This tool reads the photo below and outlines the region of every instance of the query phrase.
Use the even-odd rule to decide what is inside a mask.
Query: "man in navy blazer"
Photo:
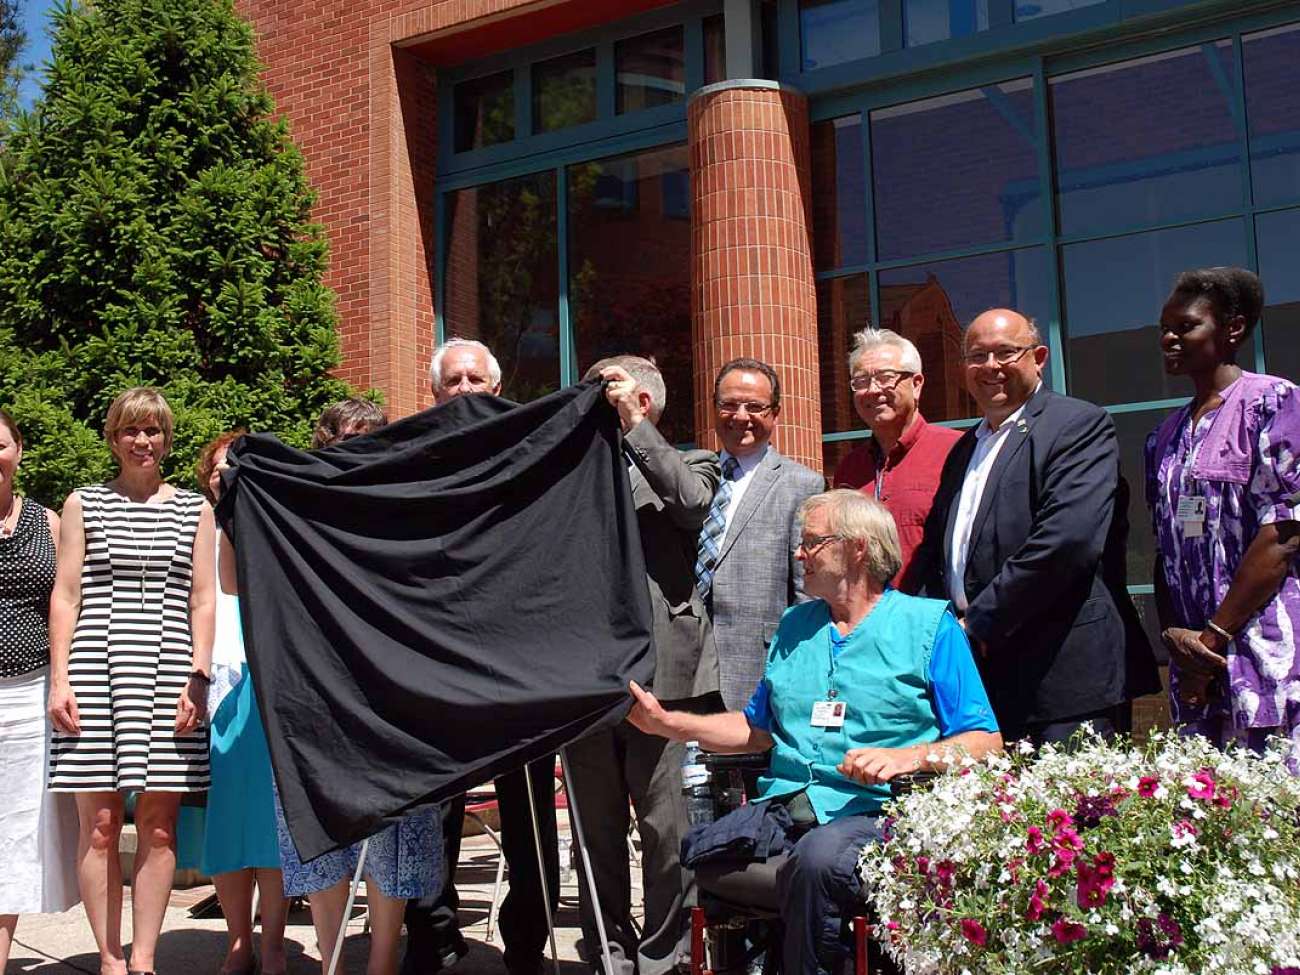
[[[1124,564],[1125,522],[1115,509],[1120,483],[1116,434],[1110,415],[1095,405],[1054,393],[1041,385],[1048,352],[1033,322],[1015,311],[994,308],[976,317],[963,340],[966,383],[984,418],[955,445],[946,461],[918,555],[917,573],[928,595],[951,599],[969,636],[1004,738],[1062,742],[1086,721],[1106,736],[1129,728],[1132,697],[1158,689],[1151,647],[1115,566]]]

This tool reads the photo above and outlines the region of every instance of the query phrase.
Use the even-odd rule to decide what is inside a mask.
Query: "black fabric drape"
[[[645,684],[653,675],[652,619],[645,569],[616,418],[595,381],[569,388],[522,407],[488,395],[468,395],[333,447],[303,453],[267,435],[249,435],[233,446],[218,518],[235,543],[245,644],[286,818],[300,854],[306,860],[372,834],[413,806],[450,797],[625,716],[629,678]]]

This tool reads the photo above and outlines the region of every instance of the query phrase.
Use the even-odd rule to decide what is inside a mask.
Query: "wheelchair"
[[[782,975],[781,950],[783,931],[777,894],[776,873],[785,859],[784,855],[738,867],[732,864],[713,867],[705,862],[695,869],[699,905],[691,909],[690,975],[747,975],[761,963],[761,975]],[[746,782],[752,783],[768,764],[768,754],[725,755],[706,753],[701,758],[708,771],[716,819],[738,807],[747,795]],[[861,914],[851,918],[853,975],[901,975],[874,939],[869,905],[863,902]],[[892,795],[899,796],[927,783],[934,773],[915,773],[898,777],[890,783]]]

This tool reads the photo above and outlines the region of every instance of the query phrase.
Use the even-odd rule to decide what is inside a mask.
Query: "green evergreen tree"
[[[0,143],[3,143],[3,122],[13,115],[17,106],[18,87],[22,77],[22,66],[19,61],[19,56],[25,44],[26,38],[18,19],[19,3],[15,0],[0,0]]]
[[[20,115],[0,163],[0,404],[10,408],[30,442],[21,471],[24,489],[38,499],[57,503],[73,488],[108,476],[113,468],[101,431],[108,404],[117,393],[132,385],[155,385],[163,391],[177,414],[176,442],[163,470],[178,483],[189,484],[196,453],[215,434],[235,426],[270,432],[304,447],[320,409],[350,392],[328,372],[339,363],[333,293],[321,283],[328,252],[322,229],[309,219],[313,198],[301,159],[260,80],[252,32],[227,0],[97,0],[56,11],[52,56],[43,96],[31,113]]]

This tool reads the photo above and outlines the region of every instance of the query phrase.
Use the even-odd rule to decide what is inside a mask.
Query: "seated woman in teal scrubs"
[[[764,675],[745,710],[705,716],[664,710],[652,694],[632,684],[635,703],[628,720],[643,731],[675,740],[696,740],[707,750],[722,753],[771,752],[768,772],[758,780],[763,815],[786,830],[788,857],[777,870],[777,888],[785,927],[784,968],[786,975],[835,971],[847,950],[845,916],[861,898],[855,865],[862,846],[880,837],[877,821],[892,778],[903,773],[941,770],[965,755],[978,759],[1003,744],[965,635],[946,602],[905,595],[887,586],[901,564],[897,529],[883,505],[853,490],[835,490],[808,498],[798,512],[803,534],[797,555],[804,567],[804,591],[812,600],[787,609],[771,645]],[[754,812],[742,809],[706,828],[721,832],[753,828]]]

